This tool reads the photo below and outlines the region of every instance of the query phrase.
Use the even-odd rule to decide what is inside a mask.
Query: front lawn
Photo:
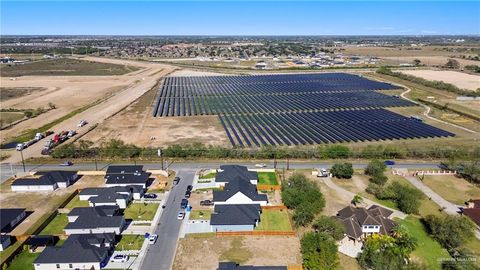
[[[258,174],[259,184],[272,185],[278,185],[277,177],[275,172],[258,172]]]
[[[119,251],[128,250],[140,250],[142,246],[145,239],[146,238],[142,235],[122,235],[120,240],[117,244],[115,250]]]
[[[211,210],[192,210],[190,213],[189,219],[192,220],[210,220],[212,212]]]
[[[15,257],[10,264],[10,266],[6,269],[11,270],[33,270],[34,268],[33,263],[40,253],[31,253],[27,250],[24,250]]]
[[[254,229],[265,231],[291,231],[292,229],[287,210],[282,210],[264,209],[261,215],[259,225]]]
[[[64,208],[71,209],[78,207],[89,207],[89,203],[88,200],[82,201],[79,200],[79,196],[78,195],[74,197]]]
[[[49,224],[38,234],[41,235],[53,235],[64,234],[63,230],[68,223],[68,219],[66,214],[58,214],[55,218],[51,220]]]
[[[412,254],[413,257],[416,258],[422,262],[425,263],[428,269],[441,269],[441,262],[438,260],[441,258],[450,258],[450,256],[446,249],[442,248],[441,245],[429,236],[419,218],[413,216],[409,216],[403,220],[397,219],[396,221],[407,229],[411,236],[417,239],[417,247]]]
[[[159,204],[155,203],[132,203],[125,209],[124,214],[125,219],[140,220],[153,220],[154,217],[157,210],[159,206]]]
[[[216,172],[214,172],[204,175],[199,176],[199,179],[208,179],[215,178],[216,174]]]

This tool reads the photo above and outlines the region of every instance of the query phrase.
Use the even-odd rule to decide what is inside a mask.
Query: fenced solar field
[[[276,75],[192,77],[167,77],[160,91],[154,110],[154,117],[171,117],[201,115],[218,115],[232,146],[288,145],[317,144],[325,143],[367,141],[452,136],[453,134],[386,110],[381,108],[412,106],[416,105],[409,101],[377,92],[374,90],[390,90],[399,88],[390,84],[370,80],[356,75],[341,73],[324,73],[320,74],[298,74]]]

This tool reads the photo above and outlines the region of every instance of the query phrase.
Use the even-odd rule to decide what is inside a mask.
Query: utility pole
[[[98,171],[98,168],[97,161],[96,157],[94,158],[95,162],[95,170]]]
[[[161,159],[161,169],[164,170],[164,166],[163,159],[162,150],[160,149],[157,150],[157,154]]]
[[[26,172],[25,163],[23,155],[23,149],[20,151],[22,160],[23,168],[24,172]]]

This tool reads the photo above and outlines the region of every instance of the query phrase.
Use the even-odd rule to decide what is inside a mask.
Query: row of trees
[[[432,81],[411,75],[406,74],[399,72],[395,72],[390,69],[386,67],[382,67],[377,70],[377,73],[396,77],[405,80],[420,84],[429,87],[454,93],[459,95],[466,96],[480,96],[480,91],[472,91],[461,89],[452,84],[446,83],[442,81]]]
[[[480,147],[465,149],[447,149],[439,147],[423,150],[415,148],[410,149],[391,146],[368,146],[360,150],[355,151],[348,147],[343,145],[298,146],[294,148],[267,146],[257,149],[235,148],[231,148],[216,146],[207,146],[197,143],[187,145],[172,145],[162,149],[163,157],[176,158],[196,158],[200,157],[207,158],[243,158],[266,159],[306,158],[327,159],[352,158],[365,158],[369,159],[376,158],[380,159],[395,158],[442,158],[446,159],[453,158],[480,158]],[[53,156],[57,158],[88,158],[96,156],[101,157],[144,158],[151,158],[157,156],[157,148],[142,148],[127,144],[119,140],[114,139],[104,142],[100,147],[90,147],[87,149],[82,148],[79,144],[64,145],[56,148]]]
[[[468,181],[469,181],[476,184],[480,184],[480,159],[476,159],[471,161],[458,161],[454,159],[450,159],[450,160],[442,163],[442,167],[448,170],[457,171],[457,172],[460,176]]]

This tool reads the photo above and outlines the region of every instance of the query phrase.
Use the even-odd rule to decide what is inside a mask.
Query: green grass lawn
[[[48,235],[63,234],[63,230],[64,228],[68,223],[67,215],[65,214],[58,214],[54,219],[50,221],[50,223],[38,234],[41,235]]]
[[[278,185],[277,177],[275,172],[258,172],[258,174],[259,184],[272,185]]]
[[[140,250],[145,239],[143,235],[122,235],[122,236],[121,240],[117,243],[115,250],[119,251],[124,250]]]
[[[263,210],[260,218],[261,220],[255,230],[274,231],[291,231],[292,229],[288,214],[286,210],[274,210],[267,209]]]
[[[210,220],[212,212],[211,210],[192,210],[190,214],[189,220],[198,220],[200,219],[205,220]]]
[[[211,173],[198,177],[200,178],[198,179],[208,179],[215,178],[216,174],[215,172]]]
[[[78,207],[89,207],[89,202],[87,201],[81,201],[80,202],[79,197],[78,195],[74,197],[64,208],[71,209]]]
[[[125,209],[124,214],[125,219],[140,220],[153,220],[155,214],[159,206],[159,204],[155,203],[143,204],[145,203],[132,203]]]
[[[441,258],[450,258],[449,253],[437,242],[429,236],[419,218],[413,216],[409,216],[403,220],[397,219],[396,221],[407,229],[410,234],[416,239],[418,245],[416,249],[412,254],[412,257],[416,258],[422,262],[425,263],[428,269],[441,269],[441,265],[438,259]]]
[[[14,258],[14,259],[10,264],[10,266],[6,269],[11,270],[33,270],[34,268],[33,264],[34,260],[38,257],[40,253],[31,253],[27,251],[23,251]]]

